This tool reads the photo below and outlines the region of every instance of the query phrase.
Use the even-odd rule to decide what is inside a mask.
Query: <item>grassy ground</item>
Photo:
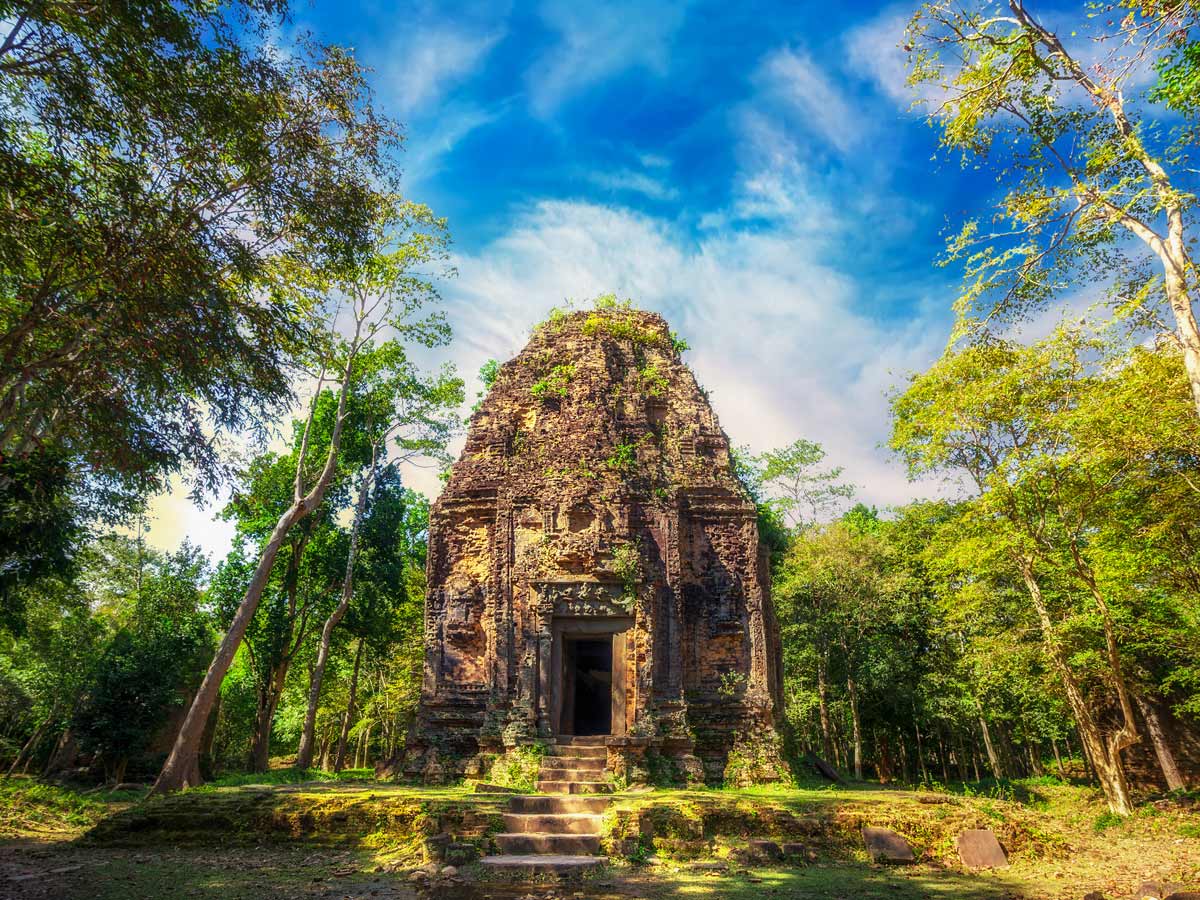
[[[612,840],[631,828],[644,834],[634,862],[622,861],[579,885],[530,887],[488,884],[475,866],[464,867],[457,881],[413,882],[423,833],[443,827],[485,844],[506,798],[453,788],[413,788],[363,781],[365,775],[298,782],[296,775],[272,773],[269,778],[235,779],[163,801],[142,802],[140,795],[84,794],[23,780],[0,781],[0,898],[115,900],[165,897],[262,900],[289,898],[441,898],[447,900],[546,898],[745,898],[1079,898],[1093,890],[1110,898],[1129,897],[1144,879],[1200,888],[1200,806],[1170,800],[1145,806],[1130,820],[1113,821],[1092,789],[1043,780],[937,796],[875,787],[653,792],[620,796],[609,824]],[[1009,849],[1012,866],[999,872],[964,873],[953,854],[953,837],[961,827],[989,825]],[[747,869],[736,862],[737,850],[751,837],[785,837],[800,832],[816,857],[803,866]],[[919,853],[919,864],[899,869],[870,865],[855,836],[862,824],[889,825],[907,836]]]

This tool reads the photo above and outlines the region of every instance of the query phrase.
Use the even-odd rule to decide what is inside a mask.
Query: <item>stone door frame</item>
[[[629,680],[629,634],[634,624],[633,616],[554,616],[551,626],[551,652],[549,678],[552,732],[555,736],[563,734],[562,722],[565,678],[563,648],[566,639],[594,639],[609,635],[612,640],[612,710],[610,734],[614,736],[624,736],[627,730],[627,710],[626,697]]]

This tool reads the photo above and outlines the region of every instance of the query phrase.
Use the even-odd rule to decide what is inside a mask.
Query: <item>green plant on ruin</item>
[[[658,499],[664,501],[669,500],[669,491],[664,485],[658,485],[653,490],[653,495]]]
[[[515,431],[511,443],[511,454],[514,456],[519,456],[525,448],[527,433],[522,429],[518,427]]]
[[[722,673],[718,692],[723,698],[732,699],[742,694],[744,691],[747,680],[746,675],[742,672],[733,670]]]
[[[637,586],[641,571],[641,549],[640,540],[635,539],[617,544],[612,551],[612,557],[611,568],[620,580],[622,588],[622,599],[627,608],[631,609],[637,598]]]
[[[567,396],[569,386],[575,374],[575,366],[571,364],[560,364],[554,366],[548,374],[533,384],[531,392],[535,398],[544,401],[553,397],[563,398]]]
[[[604,463],[610,468],[623,473],[631,473],[635,470],[637,461],[636,452],[636,442],[629,441],[618,444]]]
[[[598,473],[593,470],[587,462],[585,456],[581,453],[578,463],[573,471],[576,476],[585,478],[594,479],[598,477]]]
[[[541,741],[511,748],[502,756],[498,757],[491,769],[489,776],[491,783],[512,788],[521,792],[530,793],[535,792],[541,763],[547,748]]]
[[[690,349],[688,341],[680,336],[675,330],[670,331],[670,338],[672,349],[677,356],[681,356],[686,351]]]
[[[659,725],[657,716],[653,710],[648,710],[638,717],[634,724],[629,731],[630,736],[637,737],[656,737],[659,733]]]
[[[593,298],[592,303],[594,309],[599,310],[630,310],[634,309],[633,301],[629,298],[619,299],[615,293],[608,292]]]
[[[664,338],[658,331],[640,325],[636,316],[631,313],[623,313],[619,311],[605,310],[591,314],[586,318],[582,327],[583,334],[590,337],[606,334],[617,340],[628,340],[636,347],[655,346],[663,343]]]
[[[568,299],[562,306],[552,307],[543,321],[534,326],[533,332],[537,333],[544,330],[550,333],[557,333],[561,328],[564,322],[574,311],[574,302]]]
[[[638,369],[639,382],[643,391],[650,396],[655,397],[661,396],[665,393],[668,386],[667,378],[660,372],[654,363],[649,363]]]

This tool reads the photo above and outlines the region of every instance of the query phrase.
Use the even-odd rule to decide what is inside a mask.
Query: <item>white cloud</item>
[[[505,105],[485,108],[469,103],[458,104],[451,103],[444,106],[433,120],[414,131],[400,160],[401,167],[406,178],[407,190],[412,193],[414,185],[431,178],[439,172],[446,156],[470,133],[495,121],[504,114]]]
[[[575,0],[546,0],[540,10],[543,21],[558,34],[558,40],[529,70],[526,80],[532,109],[539,115],[549,115],[566,99],[586,87],[629,69],[639,68],[660,75],[667,71],[672,38],[686,16],[686,2],[657,3],[650,6],[635,2],[580,3]]]
[[[616,192],[628,192],[637,193],[656,200],[671,200],[678,196],[678,190],[662,181],[647,174],[629,169],[617,170],[593,170],[586,173],[585,178],[597,187]]]
[[[733,441],[765,449],[804,436],[824,444],[832,462],[846,465],[846,477],[864,487],[860,499],[877,504],[897,503],[932,489],[908,484],[901,466],[877,446],[887,438],[889,420],[884,391],[908,371],[923,368],[941,351],[949,324],[940,317],[915,319],[902,326],[875,321],[857,311],[854,281],[821,263],[821,244],[786,233],[718,229],[696,242],[663,220],[623,209],[576,202],[545,201],[525,210],[505,237],[456,261],[461,276],[446,292],[457,334],[455,354],[463,371],[474,372],[486,357],[509,358],[523,347],[530,327],[565,297],[588,297],[610,290],[632,297],[639,305],[662,312],[693,346],[687,360],[711,392],[714,405]]]
[[[909,107],[917,96],[906,83],[908,73],[905,53],[901,45],[911,11],[903,7],[893,7],[848,32],[844,40],[848,58],[854,70],[864,74],[872,81],[879,91],[905,108]]]
[[[434,104],[474,72],[504,34],[500,31],[476,33],[443,26],[429,26],[398,30],[397,37],[380,52],[383,58],[377,63],[378,75],[377,82],[390,110],[403,117]]]
[[[790,107],[791,118],[801,127],[818,134],[838,152],[847,153],[861,141],[866,131],[862,113],[845,96],[842,90],[810,55],[804,51],[784,48],[769,54],[761,64],[756,79],[767,96]]]

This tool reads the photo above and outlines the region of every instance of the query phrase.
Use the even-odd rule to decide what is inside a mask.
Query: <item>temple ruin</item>
[[[423,686],[419,712],[399,768],[408,776],[433,781],[484,774],[498,754],[538,741],[549,744],[568,736],[604,736],[610,773],[628,781],[747,782],[776,779],[782,773],[776,727],[781,695],[780,644],[770,597],[766,555],[758,537],[755,508],[731,469],[730,444],[662,316],[615,306],[590,312],[556,314],[536,329],[524,351],[502,366],[490,391],[471,419],[466,445],[430,515]]]

